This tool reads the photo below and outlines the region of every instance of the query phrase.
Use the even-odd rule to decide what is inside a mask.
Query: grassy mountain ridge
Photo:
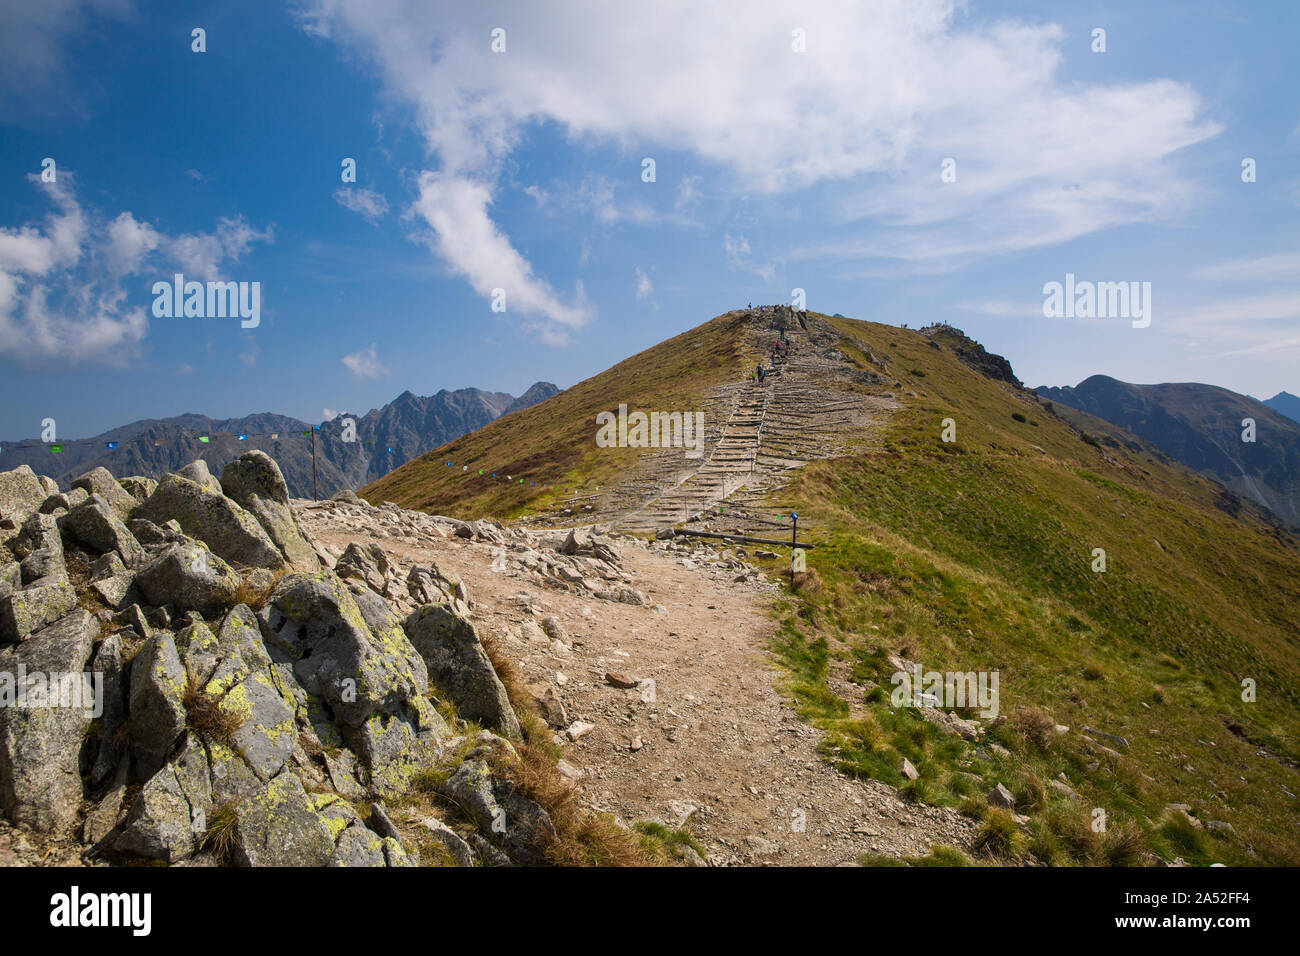
[[[507,517],[529,509],[552,507],[566,496],[560,491],[542,492],[532,485],[565,485],[582,495],[613,480],[639,456],[640,448],[596,448],[596,414],[616,409],[624,402],[634,409],[683,410],[695,407],[708,387],[741,378],[749,358],[739,346],[737,332],[743,320],[740,313],[728,313],[633,356],[531,408],[503,416],[482,429],[441,446],[365,487],[359,494],[373,502],[391,500],[408,508],[472,518],[488,515]],[[513,477],[511,484],[492,477],[492,472]]]
[[[1300,553],[1293,535],[1262,519],[1258,509],[1225,500],[1223,487],[1165,458],[1122,430],[1089,432],[1086,419],[1066,420],[953,328],[907,329],[809,313],[808,322],[839,335],[839,355],[863,373],[854,387],[891,395],[902,404],[871,442],[849,443],[853,453],[804,466],[771,502],[811,520],[821,543],[808,557],[810,573],[782,605],[774,648],[788,670],[788,689],[804,718],[825,731],[823,755],[846,773],[885,780],[919,801],[955,806],[984,820],[991,858],[1060,864],[1165,862],[1300,863],[1300,698]],[[502,450],[537,473],[593,485],[614,480],[634,452],[595,455],[593,415],[621,402],[656,409],[742,374],[751,358],[739,342],[744,314],[729,313],[628,360],[562,395],[429,454],[429,462]],[[998,671],[1003,722],[984,721],[980,743],[945,735],[913,710],[889,705],[894,655],[936,671]],[[474,478],[457,478],[413,462],[366,491],[452,514],[520,514],[554,504],[553,498]],[[1013,792],[1024,829],[988,808],[983,796],[1000,782]],[[904,757],[920,772],[913,782],[900,773]],[[772,575],[789,568],[785,557],[767,560]],[[956,427],[956,441],[941,440],[946,418]],[[1256,700],[1242,700],[1244,680],[1254,681]],[[1095,549],[1105,550],[1105,571],[1094,571]],[[1093,829],[1098,809],[1106,814],[1106,830]],[[701,356],[720,358],[705,374]]]

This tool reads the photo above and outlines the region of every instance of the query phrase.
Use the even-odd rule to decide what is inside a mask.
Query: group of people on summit
[[[764,367],[761,363],[757,364],[754,371],[750,376],[751,380],[762,385],[769,374],[780,374],[779,364],[783,364],[789,360],[789,346],[785,316],[780,311],[782,306],[770,307],[759,306],[759,312],[771,311],[773,315],[769,325],[769,331],[779,332],[781,338],[772,347],[769,357],[769,367]]]

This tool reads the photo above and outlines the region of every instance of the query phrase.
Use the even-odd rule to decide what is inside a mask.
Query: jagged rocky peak
[[[940,347],[948,347],[958,359],[972,369],[989,378],[1023,388],[1023,384],[1015,374],[1010,362],[1003,356],[987,351],[983,345],[966,335],[962,330],[944,323],[937,323],[923,328],[918,331]]]

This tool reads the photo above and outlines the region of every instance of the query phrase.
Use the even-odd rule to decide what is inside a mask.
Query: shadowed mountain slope
[[[313,496],[312,440],[308,423],[270,412],[222,420],[191,413],[164,419],[147,419],[118,427],[86,441],[65,441],[59,454],[33,440],[18,446],[6,442],[0,456],[0,471],[27,464],[39,474],[49,475],[66,488],[71,480],[101,465],[116,477],[142,475],[156,478],[201,458],[218,474],[227,462],[252,449],[266,450],[279,464],[293,496]],[[381,408],[357,416],[346,412],[320,426],[316,434],[315,486],[318,496],[327,497],[342,489],[357,488],[431,448],[559,392],[553,384],[538,382],[520,397],[474,389],[443,390],[432,396],[417,396],[408,391]],[[356,442],[344,442],[344,420],[351,416],[356,423]]]
[[[1268,508],[1290,525],[1300,528],[1300,424],[1257,400],[1215,386],[1193,383],[1135,385],[1097,374],[1073,388],[1038,388],[1038,394],[1056,403],[1076,408],[1108,421],[1145,440],[1193,470],[1217,480],[1242,497]],[[1253,441],[1244,440],[1251,436],[1243,421],[1254,420]]]

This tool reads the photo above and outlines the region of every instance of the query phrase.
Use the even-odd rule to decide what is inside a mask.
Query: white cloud
[[[1195,277],[1202,279],[1236,281],[1249,281],[1275,279],[1294,279],[1300,275],[1300,252],[1287,252],[1278,254],[1252,258],[1242,258],[1224,261],[1201,270]]]
[[[677,186],[674,202],[674,208],[680,211],[688,213],[692,212],[700,197],[699,187],[700,175],[689,175],[682,178]]]
[[[419,0],[314,0],[304,18],[309,29],[364,55],[396,95],[410,103],[443,177],[491,184],[529,127],[551,120],[576,143],[605,142],[642,154],[680,149],[719,169],[737,193],[783,194],[819,184],[834,184],[836,194],[823,202],[846,228],[832,240],[796,251],[799,257],[827,260],[900,259],[944,268],[956,262],[1064,241],[1118,224],[1158,219],[1195,195],[1176,167],[1175,153],[1219,133],[1190,87],[1166,79],[1088,85],[1062,77],[1063,44],[1080,41],[1053,24],[975,21],[954,0],[831,0],[793,10],[781,0],[661,0],[653,4],[608,4],[430,5]],[[808,53],[792,53],[789,36],[794,22],[807,31]],[[490,31],[507,26],[507,53],[489,52]],[[957,159],[958,182],[940,183],[940,159]],[[885,229],[863,236],[866,224]],[[609,222],[608,205],[595,214]]]
[[[39,105],[41,96],[49,95],[57,80],[64,76],[68,64],[63,47],[68,37],[91,25],[97,17],[125,19],[131,16],[133,7],[131,0],[46,0],[30,3],[19,0],[7,0],[0,11],[3,27],[0,31],[0,115],[16,108]],[[67,90],[59,89],[53,94],[62,99],[67,95]]]
[[[138,272],[145,258],[159,247],[163,240],[162,236],[147,223],[138,223],[130,212],[124,212],[108,224],[108,244],[105,251],[114,274],[124,276]]]
[[[654,289],[653,283],[647,274],[639,267],[639,266],[635,268],[636,292],[636,297],[637,301],[642,301],[652,296]]]
[[[72,191],[73,174],[61,169],[57,183],[44,183],[37,174],[28,177],[57,208],[41,225],[26,224],[14,229],[0,227],[0,353],[31,363],[53,360],[74,364],[91,361],[123,366],[133,358],[150,325],[145,307],[128,306],[125,282],[151,268],[161,269],[179,265],[195,278],[220,278],[219,265],[241,258],[253,242],[270,240],[270,229],[258,233],[241,218],[220,220],[216,232],[170,237],[125,211],[110,220],[82,208]]]
[[[1281,291],[1209,300],[1180,312],[1180,322],[1188,327],[1199,326],[1238,326],[1242,323],[1300,319],[1300,288]]]
[[[774,278],[775,268],[772,264],[760,265],[754,263],[751,246],[749,239],[742,235],[733,235],[729,232],[724,235],[723,249],[728,263],[734,267],[752,273],[769,282]]]
[[[357,213],[374,225],[389,212],[388,200],[381,194],[371,189],[345,185],[339,187],[334,194],[334,198],[341,206]]]
[[[61,173],[62,182],[45,183],[35,174],[28,175],[28,180],[43,190],[60,211],[48,216],[44,230],[27,225],[17,229],[0,228],[0,270],[42,276],[54,269],[71,267],[80,259],[88,228],[85,215],[69,189],[70,173]]]
[[[352,373],[359,380],[375,379],[388,374],[388,369],[381,364],[378,358],[376,343],[371,343],[369,347],[343,357],[342,362]]]
[[[253,242],[269,242],[273,239],[271,227],[258,233],[240,216],[235,218],[220,218],[215,233],[188,234],[162,240],[161,245],[166,256],[178,264],[189,278],[209,280],[224,279],[220,266],[224,260],[239,261]]]
[[[627,189],[622,196],[618,196],[618,187],[612,178],[601,175],[588,175],[574,185],[556,179],[546,190],[534,185],[522,190],[537,202],[538,208],[555,217],[568,217],[580,214],[593,218],[602,225],[611,226],[621,223],[643,226],[666,224],[687,226],[697,224],[676,200],[671,210],[661,210],[642,196],[627,197]],[[656,188],[637,179],[630,191]]]
[[[531,266],[498,229],[488,212],[492,199],[489,186],[470,179],[426,172],[421,176],[415,210],[432,230],[429,245],[484,298],[492,297],[495,289],[505,290],[507,311],[541,316],[543,321],[533,326],[543,330],[547,342],[566,341],[566,329],[581,327],[592,315],[579,285],[572,304],[564,303],[546,281],[535,274]]]

